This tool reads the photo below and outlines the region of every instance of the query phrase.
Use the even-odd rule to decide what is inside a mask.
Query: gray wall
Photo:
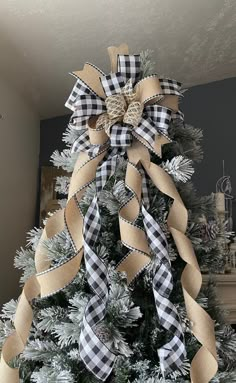
[[[181,104],[181,108],[185,114],[185,121],[203,130],[204,136],[203,144],[204,156],[202,163],[196,166],[196,171],[193,179],[200,194],[208,194],[215,191],[216,182],[222,175],[222,161],[224,158],[226,171],[231,177],[234,192],[236,197],[236,174],[235,170],[236,156],[235,146],[236,146],[235,106],[236,102],[235,98],[236,88],[236,78],[221,81],[193,87],[187,91]],[[70,115],[41,121],[41,146],[40,161],[41,165],[45,165],[49,164],[50,153],[57,148],[62,149],[61,136],[66,127]],[[236,224],[236,205],[234,202],[234,221]]]
[[[5,302],[13,298],[17,298],[20,292],[19,283],[20,273],[13,267],[13,262],[16,250],[25,245],[26,241],[26,232],[34,226],[35,219],[39,152],[39,143],[40,122],[38,114],[33,109],[32,105],[4,78],[0,78],[0,112],[3,117],[0,121],[0,161],[1,175],[0,184],[1,188],[0,209],[0,285],[0,306]]]

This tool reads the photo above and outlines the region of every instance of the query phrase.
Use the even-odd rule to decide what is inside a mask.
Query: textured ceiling
[[[236,0],[76,0],[0,0],[0,75],[12,82],[22,93],[32,101],[42,118],[65,114],[64,102],[75,80],[68,75],[69,71],[81,69],[85,61],[92,62],[109,72],[106,46],[118,45],[122,42],[127,42],[132,54],[148,48],[154,50],[154,58],[157,72],[183,82],[186,87],[236,76]]]

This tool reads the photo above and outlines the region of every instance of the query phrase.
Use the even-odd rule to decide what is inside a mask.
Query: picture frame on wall
[[[60,208],[59,199],[64,198],[55,191],[56,179],[60,176],[68,176],[68,172],[62,169],[59,169],[53,166],[41,166],[40,193],[40,206],[39,221],[39,225],[42,226],[43,222],[50,212],[52,213]]]

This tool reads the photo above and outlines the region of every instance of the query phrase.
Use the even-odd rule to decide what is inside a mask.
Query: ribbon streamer
[[[183,331],[180,325],[179,317],[175,306],[170,302],[169,297],[173,287],[171,269],[167,249],[167,243],[163,232],[160,227],[154,220],[142,203],[142,209],[145,227],[146,231],[136,225],[135,222],[140,212],[141,200],[142,174],[134,164],[129,162],[127,166],[126,179],[126,187],[133,193],[133,197],[122,207],[119,214],[121,239],[124,245],[130,249],[130,251],[118,267],[118,271],[126,271],[128,283],[131,283],[134,278],[150,263],[150,248],[158,259],[161,265],[156,272],[153,281],[153,289],[158,317],[161,324],[164,328],[172,333],[172,339],[161,347],[158,351],[162,372],[164,377],[168,372],[174,371],[181,366],[186,356]],[[128,156],[134,158],[128,150]]]
[[[8,363],[23,351],[30,331],[33,315],[30,303],[36,297],[45,297],[56,293],[69,284],[77,274],[84,252],[88,278],[93,274],[89,272],[89,266],[102,265],[95,252],[96,232],[90,239],[91,229],[91,222],[99,221],[99,212],[97,202],[99,192],[115,167],[112,157],[123,151],[122,143],[126,144],[129,159],[126,175],[126,184],[133,192],[132,198],[120,211],[119,215],[121,238],[123,242],[130,250],[127,257],[117,266],[117,270],[126,272],[128,284],[140,273],[150,261],[149,253],[151,248],[161,258],[161,266],[153,282],[157,310],[164,301],[163,294],[167,300],[166,305],[169,305],[168,294],[172,287],[169,265],[164,238],[156,223],[149,216],[144,202],[142,209],[146,233],[134,224],[141,205],[141,194],[143,178],[139,170],[140,166],[160,191],[174,200],[169,212],[167,223],[181,257],[186,263],[181,279],[188,317],[192,323],[192,332],[202,345],[192,360],[190,373],[192,383],[207,383],[217,372],[217,363],[214,332],[214,323],[209,316],[195,301],[201,287],[201,273],[191,243],[185,234],[187,225],[187,211],[170,176],[162,169],[150,160],[150,151],[161,156],[161,145],[169,141],[167,135],[170,121],[175,118],[183,119],[183,115],[178,111],[179,83],[169,79],[159,79],[154,75],[140,80],[140,55],[128,55],[128,46],[124,44],[119,47],[112,47],[108,50],[111,60],[112,70],[117,76],[107,76],[93,65],[87,63],[82,71],[74,72],[77,82],[66,104],[74,113],[70,122],[73,127],[80,130],[82,134],[73,147],[73,151],[80,151],[76,165],[72,175],[66,208],[57,212],[48,219],[35,255],[35,259],[37,274],[29,279],[26,283],[19,301],[14,321],[15,331],[4,343],[1,356],[0,369],[0,379],[6,383],[19,383],[19,370],[10,367]],[[98,270],[104,285],[103,293],[94,288],[93,281],[89,282],[95,294],[89,303],[93,314],[101,313],[99,318],[89,318],[89,313],[85,312],[81,334],[80,353],[85,364],[100,380],[105,380],[111,371],[115,356],[106,346],[99,343],[100,339],[90,335],[94,333],[93,327],[105,316],[104,306],[108,297],[106,268]],[[107,112],[106,99],[116,94],[122,94],[124,86],[131,79],[132,85],[125,94],[126,106],[124,110],[124,116],[132,102],[128,99],[130,89],[144,110],[142,116],[137,112],[132,124],[125,122],[122,116],[109,127],[110,131],[107,136],[103,123],[96,125],[100,115]],[[51,268],[46,249],[42,245],[43,240],[50,238],[65,229],[68,230],[75,252],[73,257],[60,266]],[[173,337],[168,351],[159,350],[160,363],[164,370],[180,365],[184,354],[182,332],[176,316],[172,329]],[[80,212],[79,203],[87,188],[95,180],[98,193],[84,218]],[[153,241],[153,236],[162,240],[163,247]],[[166,318],[159,316],[162,326],[166,326]],[[94,343],[93,354],[91,354],[91,338]],[[157,285],[166,274],[161,287]],[[94,354],[94,366],[89,365]],[[85,336],[88,329],[89,339]],[[107,151],[111,145],[112,151]],[[160,295],[155,295],[155,289]],[[95,348],[100,345],[100,350]]]
[[[159,320],[163,327],[172,333],[172,337],[170,341],[163,346],[158,351],[163,377],[169,372],[174,371],[181,366],[186,356],[186,352],[184,342],[184,337],[182,328],[180,324],[179,316],[175,306],[171,302],[169,298],[173,288],[173,281],[170,261],[167,249],[167,241],[163,232],[158,224],[143,206],[142,206],[144,223],[150,247],[160,263],[160,265],[155,274],[153,280],[153,289]]]
[[[96,193],[90,206],[89,207],[84,219],[84,253],[87,276],[88,283],[94,293],[87,306],[83,318],[83,324],[80,337],[80,356],[87,368],[99,379],[104,381],[111,373],[116,356],[96,335],[96,327],[105,317],[109,292],[108,273],[106,266],[96,253],[96,247],[101,226],[100,214],[98,204],[98,198],[101,191],[105,185],[109,177],[115,173],[117,156],[112,153],[104,161],[98,169],[96,175]]]
[[[187,264],[184,269],[181,277],[181,281],[184,295],[187,314],[189,319],[192,323],[192,332],[202,345],[193,359],[191,365],[190,374],[192,383],[209,382],[216,373],[218,368],[214,330],[214,323],[210,317],[206,312],[195,300],[201,288],[202,278],[196,257],[191,243],[185,234],[187,226],[188,214],[179,194],[170,176],[161,168],[150,161],[150,156],[148,150],[137,141],[131,147],[133,162],[140,162],[156,187],[164,194],[172,198],[173,202],[168,215],[167,223],[176,245],[180,256]]]

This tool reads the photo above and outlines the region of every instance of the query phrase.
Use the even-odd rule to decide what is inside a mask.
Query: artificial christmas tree
[[[200,130],[184,124],[183,115],[178,108],[178,100],[182,95],[179,82],[150,74],[152,66],[148,52],[138,55],[129,55],[126,44],[109,49],[113,73],[106,75],[92,64],[86,64],[83,71],[74,72],[77,81],[66,104],[73,112],[63,139],[69,147],[61,153],[55,152],[52,156],[53,164],[73,173],[71,177],[58,177],[56,189],[68,197],[61,201],[61,209],[48,218],[44,229],[34,229],[29,234],[28,248],[19,250],[15,260],[16,266],[24,270],[21,282],[25,284],[19,303],[12,301],[4,306],[0,326],[1,340],[3,344],[0,371],[1,382],[95,383],[100,381],[123,383],[191,382],[236,382],[235,335],[230,327],[225,325],[211,286],[199,293],[201,286],[201,274],[193,248],[197,255],[200,266],[206,266],[213,271],[222,267],[223,259],[217,246],[217,230],[207,238],[212,229],[203,230],[202,216],[211,219],[215,216],[213,196],[198,198],[190,180],[193,170],[192,163],[201,159],[202,154],[199,144],[202,135]],[[215,343],[214,324],[216,329],[217,344]],[[219,359],[219,372],[215,376]]]

